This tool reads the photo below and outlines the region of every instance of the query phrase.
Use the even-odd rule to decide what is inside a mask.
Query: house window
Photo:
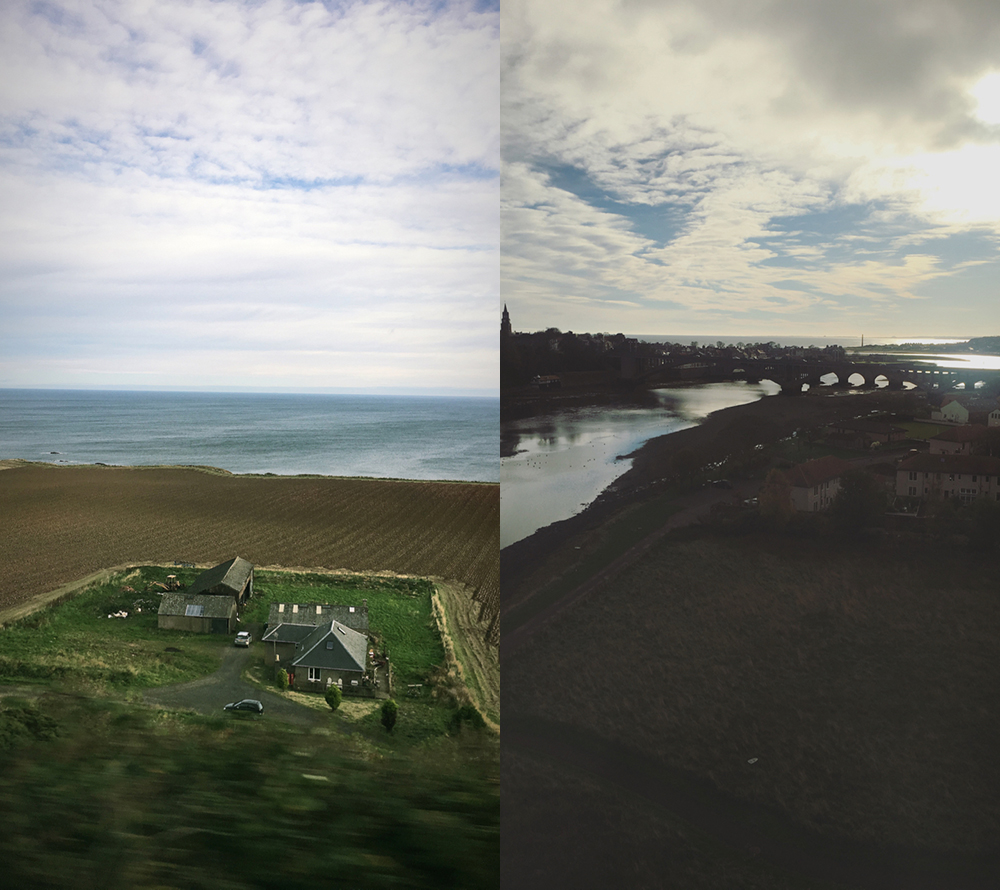
[[[916,496],[917,492],[917,491],[916,487],[912,486],[908,488],[908,492],[909,496]]]
[[[308,670],[308,680],[311,682],[319,682],[321,679],[321,669],[317,668],[309,667]]]
[[[917,478],[917,474],[914,470],[909,473],[909,480],[914,482]]]
[[[322,611],[322,606],[320,605],[316,605],[315,610],[316,615],[321,615]]]
[[[359,685],[359,681],[357,680],[351,680],[351,683],[352,687],[355,687]]]
[[[298,610],[298,606],[297,604],[293,604],[292,609],[293,614],[297,614]]]
[[[977,482],[977,475],[972,475],[971,480],[973,482]]]
[[[278,604],[278,611],[279,613],[283,613],[284,609],[284,604],[282,604],[284,603]]]

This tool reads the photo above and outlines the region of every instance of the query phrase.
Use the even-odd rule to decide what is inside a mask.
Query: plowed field
[[[167,564],[179,560],[208,565],[238,554],[257,565],[291,566],[418,575],[456,581],[466,586],[480,603],[493,642],[499,633],[496,618],[499,563],[499,484],[418,482],[324,477],[254,477],[186,468],[63,467],[10,461],[0,477],[0,610],[108,566],[130,563]]]

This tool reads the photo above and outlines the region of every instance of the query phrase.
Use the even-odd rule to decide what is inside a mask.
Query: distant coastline
[[[952,354],[963,354],[1000,356],[1000,336],[974,337],[966,341],[947,344],[919,342],[911,342],[899,344],[872,344],[845,347],[846,352],[852,354],[889,353],[914,354],[941,354],[945,352]]]

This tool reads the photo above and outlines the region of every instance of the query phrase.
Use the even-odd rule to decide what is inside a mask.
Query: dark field
[[[444,579],[464,585],[482,606],[494,643],[498,632],[496,617],[499,576],[499,484],[417,482],[321,477],[255,477],[185,468],[62,467],[9,461],[0,475],[0,512],[5,533],[0,538],[0,611],[106,567],[128,564],[168,564],[177,560],[209,565],[238,554],[259,566],[307,567],[358,572],[386,572]]]
[[[704,537],[661,542],[632,567],[561,615],[503,662],[507,723],[539,716],[627,746],[640,756],[697,778],[733,800],[767,805],[816,836],[962,857],[1000,850],[1000,768],[995,743],[1000,731],[995,698],[1000,687],[1000,606],[993,557],[903,544],[846,545],[832,539]],[[546,886],[566,868],[580,873],[579,886],[593,886],[598,874],[623,876],[630,886],[697,887],[801,887],[814,885],[764,866],[751,848],[734,859],[696,833],[601,775],[575,773],[563,761],[513,750],[504,757],[504,861],[523,886]],[[548,831],[551,838],[547,856],[531,842]],[[601,827],[583,817],[600,813]]]

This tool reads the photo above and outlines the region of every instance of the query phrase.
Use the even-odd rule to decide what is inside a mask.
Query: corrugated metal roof
[[[235,602],[231,597],[225,596],[199,595],[192,596],[185,593],[167,593],[162,595],[158,614],[166,616],[189,616],[186,608],[190,605],[199,605],[203,608],[201,617],[212,618],[229,618],[235,609]]]
[[[192,595],[206,592],[218,586],[223,586],[237,593],[241,591],[245,585],[253,568],[250,562],[237,556],[201,573],[190,586],[187,592]]]

